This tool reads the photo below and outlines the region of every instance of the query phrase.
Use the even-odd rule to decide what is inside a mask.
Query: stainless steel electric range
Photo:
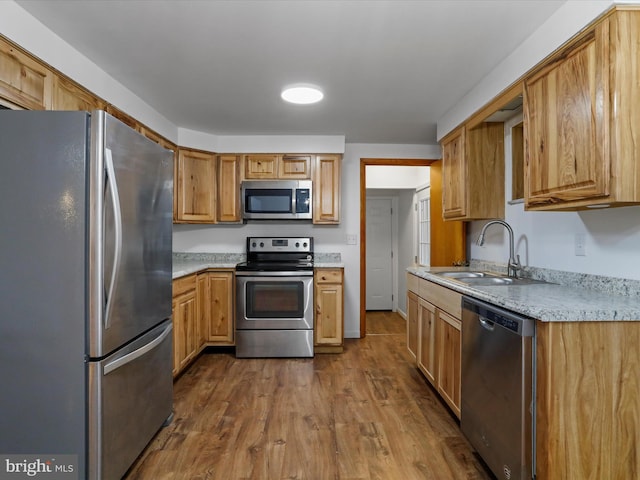
[[[314,334],[313,329],[313,237],[248,237],[246,243],[247,261],[236,265],[236,356],[240,358],[271,357],[313,357]]]

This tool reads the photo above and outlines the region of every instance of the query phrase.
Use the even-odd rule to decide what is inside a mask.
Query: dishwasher
[[[497,478],[507,480],[532,480],[535,476],[535,320],[514,313],[470,297],[463,297],[462,302],[461,401],[461,430]]]

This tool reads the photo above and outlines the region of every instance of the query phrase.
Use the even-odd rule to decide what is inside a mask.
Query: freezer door
[[[173,388],[171,356],[172,346],[172,324],[170,320],[163,323],[127,346],[101,361],[89,363],[89,479],[99,479],[103,480],[120,479],[171,414]]]
[[[94,111],[91,120],[92,159],[90,177],[90,290],[89,355],[93,358],[103,357],[171,315],[173,169],[173,156],[171,152],[150,141],[116,119],[101,111]]]

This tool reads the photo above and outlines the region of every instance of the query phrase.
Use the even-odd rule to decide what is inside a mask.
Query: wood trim
[[[524,83],[522,78],[521,78],[505,89],[488,103],[470,117],[465,123],[468,129],[471,129],[476,127],[485,121],[489,116],[498,111],[505,105],[517,97],[523,95],[523,87]]]
[[[360,338],[366,337],[366,166],[429,166],[440,159],[404,159],[362,158],[360,160]]]

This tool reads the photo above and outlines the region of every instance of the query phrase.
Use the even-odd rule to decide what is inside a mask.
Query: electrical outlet
[[[586,256],[586,245],[585,247],[586,239],[586,235],[583,233],[579,233],[575,234],[575,244],[574,242],[575,254],[577,256]]]
[[[349,235],[349,233],[346,237],[347,245],[357,245],[357,235]]]

